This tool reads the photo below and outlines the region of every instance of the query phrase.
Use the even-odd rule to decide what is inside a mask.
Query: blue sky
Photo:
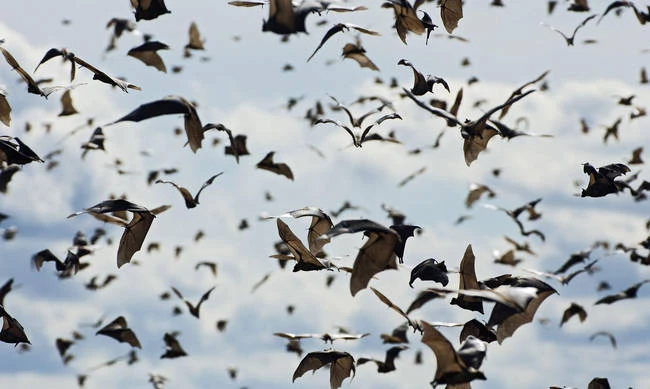
[[[131,366],[121,363],[89,373],[87,388],[147,387],[148,372],[168,376],[168,387],[201,388],[209,387],[326,388],[329,380],[325,369],[290,382],[300,358],[284,351],[285,342],[272,332],[332,332],[339,325],[370,336],[357,341],[337,342],[334,347],[358,357],[382,358],[387,348],[378,337],[403,321],[366,290],[351,298],[346,273],[338,272],[331,288],[324,287],[327,274],[282,272],[269,256],[278,237],[274,221],[259,221],[259,215],[276,215],[308,205],[334,211],[346,200],[363,208],[345,213],[339,218],[368,218],[389,226],[382,204],[398,209],[424,231],[407,242],[404,266],[381,274],[370,282],[404,309],[427,284],[416,280],[415,289],[407,287],[411,267],[431,256],[457,268],[467,244],[473,244],[479,280],[507,272],[529,277],[524,268],[551,270],[598,239],[635,245],[649,236],[644,224],[650,215],[647,202],[634,202],[626,193],[596,199],[575,197],[588,181],[581,164],[587,161],[596,166],[628,160],[634,147],[648,145],[647,117],[629,120],[630,107],[616,105],[617,97],[635,94],[634,106],[646,107],[650,98],[649,85],[639,85],[639,69],[650,66],[645,27],[638,24],[630,8],[580,29],[574,47],[567,47],[560,35],[539,24],[543,22],[569,32],[589,14],[568,12],[563,2],[548,16],[545,2],[507,2],[504,8],[489,7],[489,1],[467,4],[455,34],[469,39],[468,44],[449,39],[440,27],[426,46],[423,36],[409,35],[405,46],[392,29],[393,13],[370,1],[350,3],[370,8],[358,13],[309,15],[306,34],[295,35],[285,44],[277,35],[260,31],[269,8],[237,8],[220,1],[166,2],[172,13],[136,26],[171,47],[160,53],[168,67],[183,65],[183,72],[165,74],[126,55],[127,50],[140,44],[143,37],[125,32],[112,52],[104,53],[111,32],[104,27],[112,17],[134,18],[128,2],[35,1],[15,3],[1,11],[0,34],[6,47],[29,73],[50,47],[65,48],[111,75],[122,76],[143,88],[127,94],[91,79],[89,72],[79,68],[72,97],[79,114],[60,118],[60,92],[46,100],[28,93],[4,61],[0,66],[0,82],[12,107],[12,122],[0,134],[19,137],[41,155],[62,147],[59,166],[48,172],[42,164],[28,164],[10,181],[8,193],[0,195],[0,212],[11,215],[0,228],[18,227],[15,240],[0,242],[0,282],[12,277],[19,286],[5,299],[5,308],[23,324],[34,347],[21,355],[10,345],[1,348],[0,386],[73,388],[76,375],[129,351],[129,346],[98,335],[79,324],[124,315],[142,343],[139,362]],[[595,376],[608,376],[613,387],[648,387],[648,292],[642,287],[636,300],[592,306],[605,292],[595,292],[598,281],[609,280],[612,294],[649,277],[650,271],[620,253],[593,252],[601,270],[592,276],[580,275],[566,287],[548,280],[560,292],[544,302],[536,317],[550,320],[525,325],[501,345],[490,344],[482,369],[489,379],[471,384],[474,389],[565,386],[583,387]],[[528,117],[530,132],[552,134],[553,138],[524,137],[494,140],[469,168],[463,160],[460,132],[425,112],[386,85],[395,76],[401,88],[412,86],[412,70],[396,64],[403,57],[424,73],[442,77],[450,84],[451,94],[436,87],[434,97],[450,101],[461,86],[465,92],[458,118],[478,118],[486,108],[504,102],[514,89],[549,69],[547,92],[536,91],[513,106],[504,121],[512,126],[518,117]],[[79,229],[89,235],[102,224],[86,214],[66,220],[68,214],[124,192],[134,202],[150,208],[169,203],[173,207],[155,219],[144,245],[160,241],[161,251],[134,255],[140,265],[115,266],[120,227],[104,226],[115,243],[108,245],[104,239],[90,259],[92,266],[68,280],[60,281],[48,264],[38,273],[28,263],[35,252],[48,248],[61,258]],[[89,139],[94,126],[66,135],[92,117],[96,126],[112,122],[140,105],[173,94],[195,102],[202,122],[222,123],[237,134],[247,134],[250,153],[239,162],[223,154],[224,133],[209,132],[196,155],[173,130],[184,125],[182,117],[170,116],[104,127],[107,152],[91,152],[82,161],[80,145]],[[402,144],[370,142],[357,150],[344,130],[328,125],[311,126],[302,116],[319,99],[330,118],[345,121],[343,113],[330,111],[330,95],[345,103],[373,94],[391,99],[403,120],[386,121],[375,129],[385,137],[392,129]],[[401,354],[394,372],[379,376],[371,365],[360,366],[354,379],[342,387],[371,388],[427,387],[435,372],[434,354],[411,332],[409,348]],[[528,239],[538,256],[520,255],[525,260],[515,269],[493,263],[492,251],[510,249],[503,236],[525,241],[505,214],[480,206],[488,203],[511,209],[540,197],[541,220],[526,224],[544,231],[548,240]],[[381,37],[360,37],[379,73],[340,58],[341,47],[356,37],[351,31],[332,37],[309,63],[305,63],[326,30],[317,21],[354,23],[381,32]],[[169,185],[146,185],[147,171],[177,166],[180,173],[167,177],[194,192],[210,175],[225,172],[202,192],[200,206],[188,211],[178,193]],[[463,321],[489,318],[460,310],[444,301],[433,301],[411,316],[428,321]],[[202,307],[201,318],[170,315],[179,298],[160,301],[157,296],[175,286],[193,303],[214,284],[216,288]],[[358,234],[335,238],[324,250],[341,265],[350,265],[363,242]],[[268,151],[276,151],[275,160],[291,165],[295,181],[254,168]],[[76,358],[64,367],[54,345],[56,337],[69,337],[73,330],[81,330],[87,338],[70,347]],[[164,351],[163,333],[177,330],[188,357],[171,360],[158,359]],[[40,67],[34,78],[54,77],[54,84],[68,84],[68,67],[56,59]],[[206,50],[184,60],[183,49],[193,20],[204,37]],[[464,202],[470,183],[488,184],[498,195],[465,209]],[[562,313],[574,301],[589,311],[584,324],[574,319],[559,328]],[[118,275],[106,289],[91,293],[82,286],[93,276]],[[621,116],[620,139],[603,143],[604,128]],[[612,331],[619,343],[614,350],[602,338],[590,343],[589,336],[599,330]],[[297,236],[306,239],[307,220],[286,220]],[[218,262],[218,277],[193,267],[205,260]],[[444,129],[440,147],[411,156],[407,151],[432,144]],[[320,340],[302,340],[305,353],[328,348]],[[132,174],[120,175],[108,166],[118,157]],[[396,186],[404,177],[424,166],[426,171],[403,187]],[[439,10],[432,1],[421,6],[441,25]],[[591,1],[592,12],[601,14],[608,2]],[[442,329],[456,346],[459,329]],[[373,108],[374,104],[350,106],[357,115]],[[229,319],[226,332],[216,332],[215,321]],[[412,364],[416,349],[424,352],[424,364]],[[250,288],[269,272],[269,279],[253,294]],[[580,131],[580,117],[592,126],[587,136]],[[228,379],[228,367],[240,369],[236,382]],[[302,98],[290,112],[285,108],[289,98]],[[197,244],[192,239],[199,228],[207,235]],[[453,222],[464,213],[473,217],[458,226]],[[240,219],[247,219],[251,228],[239,232]],[[185,247],[179,259],[173,258],[176,245]],[[641,179],[649,179],[643,165],[637,165]],[[314,145],[326,156],[322,158],[307,146]],[[498,179],[490,173],[495,167],[503,170]],[[292,316],[285,312],[288,304],[296,306]],[[472,106],[479,98],[488,100],[478,108]],[[452,288],[457,286],[458,276],[450,275]],[[597,44],[583,45],[583,39],[596,39]],[[292,64],[294,71],[282,72],[283,65]],[[466,85],[474,75],[480,82]],[[471,66],[459,66],[464,57]],[[263,198],[268,190],[275,200]]]

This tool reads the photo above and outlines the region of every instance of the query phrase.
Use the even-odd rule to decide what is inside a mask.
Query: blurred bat
[[[269,171],[279,175],[283,175],[293,181],[294,177],[292,172],[289,166],[285,163],[276,163],[273,159],[275,152],[271,151],[259,162],[257,163],[256,167],[260,169]]]
[[[19,137],[0,136],[0,162],[6,162],[7,165],[24,165],[33,162],[44,162],[32,149],[21,141]]]
[[[463,18],[462,1],[460,0],[442,0],[440,3],[440,7],[441,17],[444,26],[447,31],[450,35],[458,25],[459,20]]]
[[[354,375],[355,371],[355,364],[354,359],[349,353],[345,352],[331,350],[320,352],[312,352],[308,354],[302,359],[294,373],[292,379],[294,381],[308,371],[314,371],[326,365],[330,364],[330,389],[335,389],[340,387],[344,379]]]
[[[185,47],[186,51],[190,49],[195,50],[204,50],[204,45],[203,47],[204,40],[202,39],[196,23],[192,22],[189,28],[189,40]]]
[[[167,358],[171,359],[185,356],[189,355],[185,351],[181,346],[177,339],[178,333],[174,332],[172,333],[165,333],[163,339],[165,343],[165,353],[161,355],[161,359]]]
[[[381,334],[380,337],[383,341],[384,345],[385,343],[391,344],[408,343],[407,335],[407,331],[409,327],[409,322],[406,322],[401,325],[397,327],[389,334]]]
[[[472,319],[464,324],[459,337],[459,341],[462,342],[470,335],[475,337],[485,342],[490,343],[497,340],[497,337],[495,332],[487,328],[487,326],[475,319]]]
[[[67,116],[72,115],[78,113],[78,112],[74,106],[72,101],[71,92],[70,90],[66,90],[62,95],[61,97],[62,111],[57,115],[60,116]]]
[[[169,96],[165,98],[141,105],[137,108],[125,116],[109,124],[113,124],[124,121],[140,122],[140,121],[163,115],[174,114],[183,114],[185,131],[189,142],[190,147],[194,153],[199,149],[204,138],[204,131],[194,105],[190,102],[182,97],[178,96]]]
[[[625,290],[618,293],[606,296],[596,301],[594,305],[603,304],[612,304],[619,301],[626,299],[636,298],[639,288],[644,284],[650,281],[650,280],[645,280],[640,282],[633,285]]]
[[[226,154],[230,154],[234,155],[237,163],[239,163],[239,155],[245,155],[249,154],[245,144],[246,136],[242,135],[238,135],[237,137],[233,137],[232,131],[220,123],[216,124],[212,123],[209,123],[203,126],[203,133],[211,129],[215,129],[226,132],[230,142],[230,146],[226,146]],[[230,150],[230,153],[227,151]]]
[[[2,326],[0,330],[0,341],[7,343],[14,343],[16,346],[20,343],[31,344],[27,337],[23,327],[18,321],[7,312],[1,304],[0,306],[0,318],[2,321]]]
[[[470,186],[470,190],[467,196],[465,201],[465,205],[467,208],[471,208],[473,204],[481,198],[486,193],[488,198],[494,198],[496,195],[496,193],[486,185],[473,183]]]
[[[325,43],[328,40],[335,34],[340,32],[349,31],[351,28],[365,34],[377,36],[380,35],[378,32],[371,30],[365,28],[351,23],[337,23],[326,32],[319,45],[307,60],[308,63],[316,53]]]
[[[6,98],[7,93],[0,88],[0,120],[5,126],[10,127],[11,117],[11,107],[8,102]]]
[[[163,60],[157,52],[159,50],[168,50],[170,46],[158,41],[147,41],[142,44],[129,50],[126,55],[136,58],[148,66],[151,66],[166,74],[167,70]]]
[[[596,332],[589,337],[589,340],[593,342],[594,339],[599,336],[604,336],[608,338],[612,347],[615,349],[617,348],[617,343],[615,338],[610,332],[604,331],[598,331],[600,332]]]
[[[425,290],[418,293],[417,297],[411,303],[408,308],[406,312],[407,315],[413,311],[420,308],[426,303],[432,300],[439,298],[443,298],[445,295],[431,290]]]
[[[532,230],[525,230],[523,224],[519,219],[519,216],[523,211],[532,212],[534,211],[527,211],[530,209],[534,209],[534,205],[542,199],[538,199],[528,203],[524,205],[513,210],[509,210],[492,204],[483,204],[484,207],[487,208],[501,211],[507,214],[517,225],[520,231],[521,235],[526,236],[532,235],[536,235],[543,241],[545,241],[545,235],[540,231],[536,229]]]
[[[0,50],[5,58],[6,62],[15,70],[27,85],[29,93],[40,95],[46,98],[52,93],[57,90],[61,89],[65,89],[68,87],[55,86],[57,87],[45,87],[41,89],[36,82],[19,64],[9,51],[0,46]]]
[[[343,47],[342,52],[342,57],[356,61],[362,68],[368,68],[372,70],[379,71],[379,68],[365,55],[366,51],[361,45],[361,43],[358,39],[356,43],[348,43]]]
[[[195,208],[199,203],[199,197],[201,193],[205,188],[213,183],[214,179],[218,177],[224,173],[222,172],[214,175],[205,181],[194,197],[192,197],[191,193],[184,187],[178,185],[173,182],[164,180],[158,180],[154,183],[164,183],[173,185],[181,194],[185,202],[185,204],[188,209]]]
[[[135,11],[134,15],[136,20],[136,22],[142,20],[153,20],[159,16],[172,12],[167,9],[164,0],[131,0],[131,4]]]
[[[509,98],[509,100],[523,93],[523,91],[526,87],[534,85],[544,79],[551,70],[547,70],[539,76],[533,80],[525,83],[514,91]],[[499,121],[509,112],[510,106],[508,105],[502,109],[499,115]]]
[[[413,66],[411,62],[405,59],[400,59],[398,65],[406,66],[411,68],[413,72],[414,78],[414,84],[411,90],[412,94],[417,96],[421,96],[429,92],[433,92],[433,88],[436,83],[441,84],[449,93],[450,91],[449,86],[445,80],[441,78],[429,75],[425,78],[422,73],[421,73]]]
[[[211,288],[206,292],[202,296],[199,301],[196,305],[191,304],[189,301],[185,300],[183,296],[175,287],[171,287],[172,291],[182,300],[184,301],[189,310],[190,314],[198,319],[200,313],[199,311],[201,306],[209,297],[211,293],[217,286]]]
[[[377,373],[387,373],[396,370],[394,362],[399,355],[402,351],[408,349],[408,346],[394,346],[387,350],[384,361],[370,358],[358,358],[356,364],[358,366],[364,364],[368,362],[374,362],[377,366]]]
[[[423,174],[426,170],[426,166],[423,166],[400,181],[397,186],[399,187],[403,187],[404,186],[411,181],[416,177],[419,175]]]
[[[214,277],[217,277],[217,263],[213,262],[205,261],[201,261],[203,262],[198,262],[195,266],[195,270],[197,270],[201,267],[208,267],[210,271]]]
[[[578,315],[580,322],[584,322],[587,317],[587,313],[583,307],[575,303],[571,303],[569,307],[564,310],[561,320],[560,325],[561,328],[572,316]]]
[[[318,334],[297,334],[282,332],[276,332],[272,335],[292,340],[298,340],[308,338],[317,338],[322,340],[326,343],[332,343],[337,340],[356,340],[360,339],[369,335],[369,333],[359,334],[349,334],[345,333],[333,334],[326,333]]]
[[[593,14],[582,21],[574,30],[571,36],[570,37],[566,36],[563,32],[556,28],[547,24],[543,23],[540,24],[544,26],[545,26],[558,33],[565,39],[567,46],[573,46],[574,42],[575,36],[578,30],[585,26],[588,22],[597,16],[597,14]]]
[[[133,347],[140,348],[142,347],[137,337],[133,331],[129,328],[126,319],[122,316],[120,316],[96,332],[96,335],[104,335],[112,338],[120,342],[127,343]]]
[[[14,279],[12,278],[11,278],[0,287],[0,306],[4,306],[4,300],[8,293],[12,291]]]

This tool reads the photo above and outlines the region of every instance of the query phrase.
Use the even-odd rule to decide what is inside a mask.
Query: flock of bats
[[[332,220],[355,206],[347,203],[338,211],[326,212],[316,207],[305,207],[267,219],[276,219],[279,241],[272,256],[284,267],[293,262],[293,271],[349,272],[349,290],[352,296],[367,288],[384,304],[405,320],[405,324],[380,337],[391,346],[383,360],[361,357],[334,348],[309,352],[301,359],[293,375],[294,381],[309,372],[328,365],[331,389],[337,388],[362,365],[372,361],[381,375],[395,370],[395,360],[407,347],[406,333],[410,327],[433,352],[436,360],[435,372],[431,385],[457,389],[470,388],[470,381],[487,379],[489,372],[480,371],[489,344],[511,338],[518,328],[533,321],[539,306],[558,291],[541,278],[567,285],[578,275],[598,272],[597,260],[588,261],[592,250],[618,250],[629,254],[631,261],[650,266],[650,237],[634,247],[597,241],[586,250],[573,255],[556,271],[525,269],[526,277],[507,274],[477,278],[473,249],[469,243],[457,269],[449,269],[444,261],[429,258],[412,267],[409,286],[427,285],[405,311],[370,284],[383,271],[397,269],[403,261],[407,241],[421,230],[419,226],[404,223],[404,214],[385,208],[394,223],[389,227],[368,219]],[[510,139],[520,136],[551,136],[521,131],[504,123],[504,118],[514,104],[545,87],[547,71],[513,91],[507,99],[472,120],[457,115],[464,96],[461,87],[450,105],[437,97],[425,102],[424,96],[452,91],[447,81],[440,76],[424,75],[410,60],[400,58],[396,64],[412,69],[413,85],[398,90],[399,95],[459,131],[466,165],[472,165],[494,137]],[[10,51],[12,43],[2,40],[0,48],[6,63],[27,84],[27,92],[46,98],[61,90],[62,116],[77,114],[70,92],[81,85],[50,86],[51,80],[35,80],[32,75],[58,57],[70,65],[70,83],[79,77],[78,70],[89,71],[93,79],[126,92],[141,90],[141,87],[106,73],[66,48],[51,48],[30,73]],[[202,123],[195,104],[182,96],[170,96],[143,104],[103,127],[146,120],[163,115],[182,115],[188,148],[195,153],[204,146],[205,132],[216,129],[227,136],[226,154],[238,159],[249,154],[244,134],[236,134],[223,124]],[[170,205],[151,209],[123,198],[111,198],[71,214],[70,218],[85,214],[123,229],[116,252],[117,268],[129,263],[146,242],[151,225]],[[442,0],[429,7],[430,1],[389,0],[379,5],[394,16],[394,30],[405,45],[409,35],[426,35],[425,45],[437,27],[430,13],[436,8],[449,38],[464,40],[452,34],[464,14],[462,0]],[[345,112],[347,123],[326,116],[321,102],[306,113],[310,125],[332,125],[345,131],[357,149],[370,141],[399,142],[390,135],[386,137],[372,131],[388,121],[402,120],[391,100],[376,96],[368,99],[379,105],[360,116],[331,95],[331,112]],[[365,11],[366,6],[350,6],[327,1],[270,0],[266,1],[230,1],[234,7],[266,7],[268,16],[262,24],[262,31],[287,36],[307,32],[308,15]],[[589,181],[578,197],[601,197],[628,192],[635,202],[645,200],[650,183],[631,173],[630,166],[642,164],[642,147],[637,148],[627,163],[614,162],[597,167],[585,162],[582,169]],[[63,260],[46,248],[31,257],[35,270],[40,270],[51,261],[60,278],[69,278],[91,265],[85,257],[93,254],[93,245],[105,238],[106,231],[99,227],[90,239],[80,232]],[[53,155],[42,157],[17,136],[0,136],[0,193],[10,193],[9,181],[27,165],[52,161]],[[486,323],[475,319],[462,324],[412,319],[411,313],[433,300],[443,299],[452,294],[451,305],[484,315],[485,303],[494,303]],[[545,242],[545,233],[526,224],[541,219],[540,198],[513,209],[490,205],[484,206],[504,213],[516,224],[521,235]],[[106,367],[125,359],[129,365],[138,361],[135,349],[143,347],[122,315],[105,325],[102,320],[94,324],[96,332],[132,346],[131,353],[105,363]],[[650,20],[650,6],[647,12],[630,1],[614,1],[599,15],[591,14],[577,25],[570,36],[550,25],[572,47],[577,33],[590,23],[599,23],[607,14],[631,11],[642,26]],[[13,278],[0,289],[0,316],[3,321],[0,340],[29,349],[30,340],[21,323],[4,308],[4,297],[12,290]],[[323,248],[340,235],[360,233],[365,239],[351,266],[340,266],[326,255]],[[169,184],[179,192],[187,209],[198,207],[200,194],[224,172],[212,174],[194,194],[183,186],[158,176],[174,174],[173,169],[149,172],[148,184]],[[341,333],[299,334],[277,332],[273,335],[289,340],[287,350],[302,356],[301,338],[319,338],[326,343],[363,339],[370,334],[351,334],[341,329]],[[146,34],[144,43],[129,50],[127,54],[164,73],[168,69],[157,52],[170,47]],[[150,21],[170,13],[163,0],[131,0],[136,21]],[[351,23],[335,23],[329,28],[306,61],[310,61],[334,35],[351,31],[378,37],[379,32]],[[378,70],[357,38],[343,47],[341,55],[371,70]],[[513,248],[495,258],[496,263],[517,267],[521,251],[535,255],[530,245],[507,237]],[[123,33],[136,31],[138,25],[129,19],[112,18],[106,27],[113,30],[107,51],[113,50]],[[291,168],[285,163],[275,161],[271,150],[255,167],[295,180]],[[624,290],[598,299],[595,304],[611,304],[636,297],[641,286],[650,281],[645,279]],[[179,342],[178,332],[164,333],[165,351],[160,358],[176,358],[188,355]],[[186,306],[190,314],[199,320],[201,308],[215,288],[208,289],[194,305],[174,286],[170,289]],[[493,198],[497,192],[483,184],[472,184],[465,203],[468,209],[483,197]],[[193,50],[204,50],[203,39],[195,22],[191,24],[184,56],[190,57]],[[82,155],[104,149],[105,134],[100,126],[82,146]],[[311,218],[305,244],[282,219]],[[74,339],[58,338],[55,344],[65,364],[72,359],[69,349],[84,336],[76,332]],[[576,315],[581,322],[588,316],[585,308],[573,302],[563,313],[560,326]],[[11,125],[11,108],[7,92],[0,91],[0,123]],[[436,328],[440,327],[462,327],[457,346]],[[95,277],[85,286],[91,290],[103,289],[117,277],[111,274],[102,281]],[[590,12],[587,0],[575,0],[568,5],[569,12]],[[604,142],[617,137],[621,119],[605,129]],[[588,389],[609,388],[607,379],[595,377],[588,385]],[[167,380],[164,376],[151,374],[150,381],[154,388],[162,388]],[[196,268],[207,267],[216,277],[218,264],[206,261],[197,263]],[[629,120],[645,116],[645,108],[636,105]],[[618,105],[631,106],[635,95],[619,97]],[[601,330],[590,337],[606,336],[615,348],[615,336]],[[12,240],[16,231],[9,228],[3,230],[4,240]],[[458,287],[448,288],[452,274],[458,274]],[[425,170],[421,169],[401,182],[401,187]],[[88,374],[79,375],[78,384],[84,387]],[[548,13],[553,13],[558,1],[549,1]],[[226,328],[227,320],[216,323],[220,332]],[[644,69],[640,83],[649,83]],[[503,6],[502,1],[494,0],[492,6]],[[605,281],[598,290],[611,288]],[[584,120],[582,131],[591,131]],[[267,281],[265,276],[252,290]],[[10,215],[0,214],[0,223]],[[146,251],[157,249],[152,242]],[[416,363],[421,363],[421,355],[416,355]],[[169,291],[160,298],[170,299]]]

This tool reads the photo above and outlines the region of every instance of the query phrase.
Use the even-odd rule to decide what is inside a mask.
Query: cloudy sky
[[[388,226],[391,222],[382,206],[400,211],[423,231],[409,240],[400,270],[383,272],[369,283],[404,308],[430,283],[416,281],[414,290],[407,286],[411,268],[431,256],[456,269],[468,243],[473,246],[479,280],[507,273],[531,277],[524,269],[554,270],[575,253],[602,239],[612,247],[593,251],[599,272],[577,276],[568,286],[546,279],[560,292],[544,301],[534,320],[501,344],[491,343],[482,369],[488,380],[472,382],[473,388],[584,387],[594,376],[608,377],[613,387],[650,387],[648,333],[650,293],[642,287],[636,300],[593,306],[596,300],[650,277],[650,271],[612,248],[618,242],[635,247],[649,235],[645,225],[650,215],[647,201],[635,202],[627,192],[600,198],[579,198],[587,180],[581,164],[627,163],[634,148],[648,145],[647,116],[630,120],[630,112],[650,102],[649,84],[639,84],[641,68],[650,66],[646,31],[629,8],[592,21],[578,32],[572,47],[542,22],[569,33],[591,13],[602,13],[609,3],[591,0],[589,12],[568,12],[564,1],[549,16],[546,2],[505,1],[505,7],[491,7],[488,1],[467,3],[455,34],[468,40],[449,39],[443,27],[436,29],[427,46],[424,36],[409,34],[404,45],[393,28],[393,12],[372,1],[345,2],[346,6],[367,5],[367,11],[307,16],[307,34],[293,35],[284,43],[279,35],[260,31],[269,7],[235,8],[222,0],[166,1],[172,13],[137,23],[137,33],[125,32],[112,51],[106,52],[112,31],[105,26],[112,17],[134,19],[129,1],[95,2],[33,0],[1,7],[0,34],[6,48],[30,74],[49,48],[65,48],[109,74],[124,78],[143,89],[126,93],[96,81],[86,69],[78,69],[72,96],[78,114],[61,118],[60,91],[46,99],[29,93],[5,61],[0,62],[0,83],[12,108],[10,127],[1,126],[0,135],[18,136],[41,156],[60,149],[55,169],[46,170],[47,163],[25,165],[0,196],[0,212],[10,215],[0,229],[17,228],[15,239],[0,241],[0,282],[14,278],[14,288],[3,306],[24,326],[33,346],[22,354],[9,343],[0,348],[0,385],[20,388],[46,384],[53,389],[75,387],[77,374],[87,374],[86,388],[148,387],[149,372],[166,376],[168,388],[253,388],[328,388],[328,372],[324,369],[290,382],[300,358],[285,351],[285,340],[271,335],[278,331],[298,333],[337,332],[337,325],[369,336],[357,341],[336,341],[334,349],[381,360],[389,347],[379,337],[404,321],[366,289],[351,297],[347,272],[290,272],[270,258],[279,239],[275,221],[259,219],[310,205],[332,213],[348,201],[357,207],[334,220],[367,218]],[[439,86],[421,99],[439,98],[450,103],[461,87],[465,94],[457,117],[472,119],[506,100],[513,90],[548,70],[547,85],[514,105],[503,122],[529,132],[553,137],[494,138],[471,166],[465,164],[460,133],[399,95],[414,82],[411,70],[396,63],[404,57],[424,73],[445,78],[452,93]],[[250,155],[236,159],[224,153],[225,133],[211,130],[196,154],[173,131],[183,127],[183,118],[176,115],[106,126],[140,105],[174,94],[195,102],[202,122],[222,123],[236,134],[247,134]],[[155,219],[135,263],[116,268],[117,243],[123,230],[85,215],[67,219],[69,214],[119,194],[144,207],[173,206]],[[359,115],[376,108],[377,102],[349,105],[363,95],[390,99],[403,120],[389,120],[372,129],[386,138],[391,131],[401,143],[369,142],[355,149],[347,132],[328,123],[311,126],[304,113],[320,100],[329,119],[347,121],[328,96],[333,96]],[[412,331],[393,373],[377,374],[373,364],[362,365],[342,387],[369,388],[428,387],[436,367],[434,355]],[[62,259],[78,230],[91,236],[96,227],[105,227],[113,244],[102,238],[88,260],[92,265],[70,279],[59,280],[50,262],[37,273],[30,264],[33,254],[47,248]],[[104,324],[123,315],[142,343],[138,363],[96,367],[131,350],[129,345],[96,335],[89,325],[102,318]],[[335,35],[306,63],[330,25],[346,21],[380,32],[381,36],[360,36],[367,55],[380,69],[375,72],[341,56],[342,45],[355,41],[355,31]],[[522,236],[506,214],[483,206],[490,203],[510,210],[538,198],[542,219],[524,224],[545,232],[546,241]],[[179,172],[165,177],[195,192],[208,177],[223,172],[201,195],[201,204],[187,210],[179,193],[168,185],[146,184],[149,171],[174,167]],[[489,318],[436,300],[411,314],[415,320],[458,322]],[[145,33],[171,47],[159,52],[169,70],[165,74],[125,54],[141,42]],[[363,242],[361,234],[338,236],[324,249],[335,265],[350,266]],[[493,263],[493,252],[511,249],[504,236],[529,243],[537,255],[516,253],[523,261],[515,268]],[[69,85],[69,65],[55,59],[39,67],[33,78],[53,78],[53,85]],[[194,304],[207,289],[217,286],[201,308],[201,320],[191,317],[180,298],[158,299],[173,286]],[[270,150],[293,170],[294,181],[254,167]],[[175,331],[188,357],[164,360],[163,333]],[[106,152],[92,151],[82,160],[80,147],[98,126],[104,126]],[[487,184],[497,195],[465,208],[465,200],[471,183]],[[73,330],[85,335],[68,350],[75,358],[64,366],[54,344],[57,338],[71,338]],[[184,59],[190,23],[198,25],[206,48]],[[564,310],[573,302],[585,307],[589,317],[559,325]],[[90,292],[83,284],[113,273],[118,278],[104,289]],[[296,234],[305,241],[309,220],[286,220]],[[305,353],[330,348],[317,338],[300,342]],[[604,130],[620,118],[619,138],[603,142]],[[615,350],[605,338],[588,339],[594,332],[607,330],[617,337]],[[218,277],[194,266],[203,260],[218,263]],[[421,6],[442,27],[436,1]],[[440,330],[458,347],[458,328]],[[635,95],[632,106],[617,105],[619,96]],[[424,172],[402,187],[397,183],[423,167]],[[643,165],[633,165],[632,172],[641,171],[639,181],[650,178]],[[596,292],[598,283],[608,280],[612,290]],[[217,320],[229,320],[225,332],[216,331]],[[416,350],[423,351],[423,365],[413,364]],[[145,247],[157,241],[161,250],[148,253]],[[236,381],[229,378],[227,368],[238,368]],[[581,132],[580,118],[588,122],[590,133]],[[268,274],[268,280],[253,293],[251,288]],[[458,275],[450,274],[450,287],[458,287]],[[331,287],[324,286],[328,275],[336,275]],[[182,315],[171,315],[175,305],[184,309]],[[461,214],[471,216],[461,224],[454,224]],[[127,174],[117,174],[116,159]],[[443,130],[439,148],[431,148]],[[194,242],[199,229],[206,237]],[[250,228],[237,228],[245,218]],[[388,87],[394,77],[400,87]]]

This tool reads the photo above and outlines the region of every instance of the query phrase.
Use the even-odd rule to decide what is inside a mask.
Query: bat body
[[[211,293],[216,287],[211,288],[203,294],[198,303],[195,305],[184,299],[182,294],[174,287],[171,287],[172,291],[182,300],[183,300],[188,308],[191,315],[199,319],[201,305],[206,301],[207,301]]]
[[[312,352],[306,355],[301,361],[293,374],[292,381],[294,381],[308,371],[314,371],[326,365],[330,365],[330,389],[335,389],[340,387],[344,379],[354,375],[355,371],[355,367],[354,358],[349,353],[345,352],[331,350],[322,352]]]
[[[274,162],[274,156],[275,152],[271,151],[259,162],[257,163],[256,167],[260,169],[269,171],[274,173],[280,175],[284,176],[293,181],[294,177],[292,172],[289,166],[285,163],[278,163]]]
[[[430,258],[421,262],[412,269],[409,284],[411,288],[413,283],[417,279],[424,281],[431,281],[438,282],[444,286],[448,284],[449,280],[447,274],[447,269],[444,261],[439,262],[432,258]]]
[[[112,338],[118,341],[118,342],[127,343],[133,347],[140,348],[142,347],[137,337],[133,331],[129,328],[126,320],[123,316],[119,316],[113,321],[97,331],[95,335],[104,335]]]
[[[199,197],[201,193],[205,188],[213,183],[214,179],[220,176],[224,172],[221,172],[212,176],[206,181],[204,183],[198,191],[195,196],[192,196],[190,192],[184,187],[182,187],[170,181],[162,180],[158,180],[154,183],[164,183],[173,185],[182,195],[186,206],[189,209],[195,208],[199,203]]]

